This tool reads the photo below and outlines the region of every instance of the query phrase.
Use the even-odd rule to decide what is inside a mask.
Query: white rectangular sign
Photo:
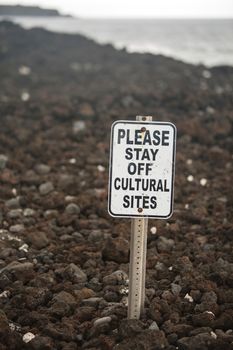
[[[112,125],[111,136],[110,165],[109,198],[108,208],[111,216],[118,217],[146,217],[167,219],[172,215],[173,199],[173,190],[175,159],[176,128],[172,123],[164,122],[157,122],[117,121]]]

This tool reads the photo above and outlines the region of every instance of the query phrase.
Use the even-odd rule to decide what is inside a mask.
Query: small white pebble
[[[227,197],[223,196],[216,199],[218,200],[218,201],[223,203],[227,203],[228,199],[227,201]]]
[[[21,95],[21,100],[25,102],[29,100],[30,98],[30,94],[27,92],[23,92]]]
[[[189,175],[188,177],[187,175],[187,181],[189,182],[193,182],[194,178],[193,175]]]
[[[15,196],[17,196],[17,191],[14,187],[12,190],[12,194]]]
[[[9,323],[9,326],[12,331],[14,331],[16,328],[17,327],[13,324],[15,323]]]
[[[210,333],[211,337],[213,337],[215,340],[217,337],[217,336],[215,332],[211,331]]]
[[[156,234],[157,233],[157,229],[154,225],[153,227],[151,227],[150,231],[152,234]]]
[[[169,269],[167,270],[172,271],[173,270],[173,266],[171,266],[167,268]]]
[[[154,330],[158,331],[159,329],[159,327],[157,323],[155,322],[157,321],[153,321],[149,327],[150,330]]]
[[[11,323],[10,321],[9,326],[12,331],[21,331],[21,327],[20,327],[16,325],[12,322]]]
[[[106,317],[99,318],[95,320],[93,324],[94,326],[98,326],[104,324],[110,323],[112,319],[110,316],[104,316]]]
[[[74,202],[76,198],[77,197],[68,195],[65,197],[65,201],[68,202]]]
[[[189,204],[185,204],[185,208],[186,210],[189,209]]]
[[[205,186],[207,183],[207,179],[206,178],[202,178],[200,181],[200,185],[203,186]]]
[[[34,216],[36,212],[34,212],[36,211],[30,208],[26,208],[25,210],[24,208],[23,214],[25,217],[29,217]]]
[[[24,244],[20,247],[18,248],[20,252],[21,251],[28,252],[28,248],[29,248],[28,244],[24,243],[26,244]]]
[[[0,298],[6,298],[10,296],[10,291],[4,291],[0,294]]]
[[[69,158],[69,163],[72,164],[76,164],[76,159],[75,158],[71,158],[70,160]]]
[[[211,77],[212,75],[210,71],[206,70],[205,69],[202,73],[202,76],[206,79],[212,78]]]
[[[213,107],[209,106],[206,107],[206,112],[209,114],[214,114],[215,113],[215,109]]]
[[[187,159],[186,163],[187,165],[191,165],[193,163],[192,159]]]
[[[19,74],[25,76],[29,75],[31,72],[31,71],[30,67],[26,66],[20,66],[18,70]]]
[[[193,300],[192,296],[191,296],[187,293],[184,298],[185,299],[189,301],[191,304],[193,301]]]
[[[120,294],[124,295],[128,295],[129,292],[129,288],[127,287],[122,287],[119,291]]]
[[[21,242],[22,241],[18,236],[12,235],[10,233],[6,235],[8,236],[6,238],[10,241],[14,241]]]
[[[29,342],[36,337],[35,336],[33,333],[29,332],[25,334],[24,334],[22,339],[24,339],[22,340],[26,343],[30,343]]]
[[[104,172],[105,171],[105,167],[101,166],[103,165],[98,165],[97,168],[99,172]]]
[[[128,296],[123,296],[122,300],[121,298],[121,303],[127,307],[128,305]]]
[[[211,311],[206,311],[204,312],[212,315],[215,317],[215,314]]]
[[[80,120],[81,121],[75,121],[73,124],[73,133],[76,134],[81,131],[83,131],[86,127],[86,125],[84,121]]]

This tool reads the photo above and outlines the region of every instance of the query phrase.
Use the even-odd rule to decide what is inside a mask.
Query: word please
[[[134,130],[128,129],[119,129],[118,132],[117,138],[117,142],[118,144],[125,143],[129,145],[140,145],[169,146],[169,137],[170,131],[168,130],[154,130],[154,131],[138,129]]]

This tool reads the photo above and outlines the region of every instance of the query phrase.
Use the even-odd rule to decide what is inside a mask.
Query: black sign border
[[[108,199],[108,210],[109,214],[113,217],[136,218],[140,217],[143,218],[164,219],[168,219],[172,216],[173,212],[174,190],[175,167],[176,142],[177,135],[177,131],[176,127],[173,123],[169,122],[146,121],[132,121],[122,120],[118,120],[113,123],[111,127],[110,150],[109,174]],[[169,125],[173,128],[174,132],[173,146],[172,169],[172,183],[170,212],[167,216],[163,216],[151,215],[149,216],[140,214],[136,215],[120,214],[115,214],[111,211],[112,181],[112,171],[113,149],[113,135],[114,129],[117,124],[132,124],[149,125],[153,124],[154,125]]]

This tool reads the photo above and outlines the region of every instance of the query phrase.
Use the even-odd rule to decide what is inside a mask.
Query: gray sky
[[[37,5],[50,8],[56,8],[62,12],[84,17],[208,17],[222,17],[233,18],[233,0],[17,0],[0,0],[0,4],[8,4]]]

